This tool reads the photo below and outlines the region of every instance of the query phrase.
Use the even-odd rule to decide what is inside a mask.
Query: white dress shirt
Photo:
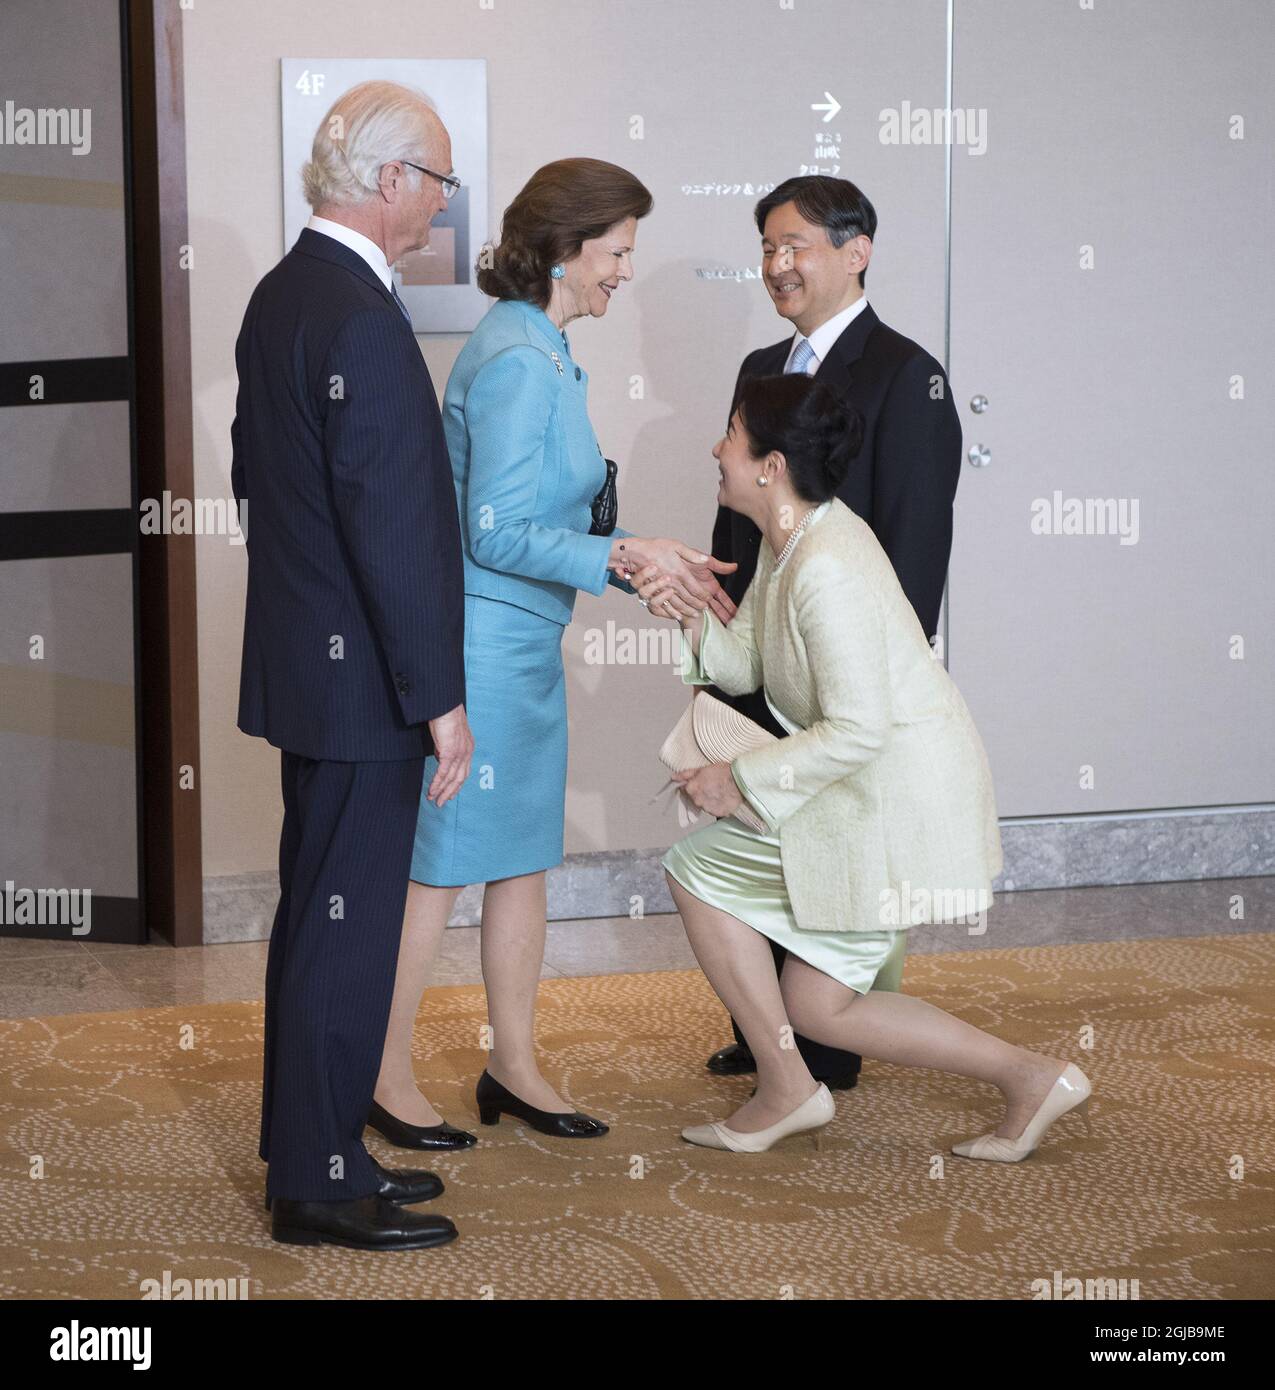
[[[381,248],[364,235],[344,225],[312,214],[307,224],[308,228],[337,240],[360,256],[379,277],[387,290],[391,290],[392,276],[389,264]]]
[[[806,365],[806,374],[813,376],[832,347],[845,329],[867,306],[866,295],[861,295],[859,299],[815,329],[808,337],[814,355]],[[785,373],[800,343],[806,338],[798,331],[794,336],[791,349],[784,366]]]

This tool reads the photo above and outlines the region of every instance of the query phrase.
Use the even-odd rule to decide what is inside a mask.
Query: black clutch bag
[[[616,481],[618,471],[617,464],[609,459],[605,459],[607,474],[605,483],[591,504],[592,518],[590,534],[607,536],[612,533],[617,523],[618,515],[618,503]]]

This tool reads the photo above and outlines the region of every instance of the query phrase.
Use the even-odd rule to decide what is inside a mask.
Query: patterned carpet
[[[547,1070],[580,1105],[613,1125],[602,1141],[551,1141],[505,1119],[468,1154],[435,1161],[449,1188],[433,1208],[456,1220],[462,1239],[441,1250],[385,1255],[279,1246],[270,1241],[257,1146],[261,1005],[206,1005],[0,1023],[0,1297],[138,1297],[142,1279],[226,1279],[251,1298],[1031,1298],[1034,1279],[1136,1279],[1141,1299],[1270,1297],[1275,1290],[1275,1153],[1271,1118],[1275,1053],[1275,936],[1104,943],[911,957],[905,988],[1005,1037],[1076,1060],[1094,1081],[1092,1139],[1075,1116],[1063,1119],[1035,1156],[1019,1166],[970,1162],[946,1154],[950,1141],[993,1127],[997,1097],[978,1083],[869,1062],[858,1090],[842,1094],[821,1155],[805,1135],[757,1157],[698,1150],[679,1139],[681,1125],[726,1115],[747,1093],[750,1082],[709,1076],[702,1059],[728,1036],[723,1011],[698,972],[550,980],[542,984],[538,1032]],[[471,1085],[481,1069],[482,989],[456,986],[430,991],[417,1030],[417,1070],[451,1121],[476,1128]],[[413,1162],[410,1156],[368,1136],[382,1163]]]

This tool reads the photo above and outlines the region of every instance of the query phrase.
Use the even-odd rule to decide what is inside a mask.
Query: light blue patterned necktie
[[[392,296],[410,327],[412,323],[410,312],[401,298],[393,281],[391,280],[390,289]]]
[[[815,354],[808,338],[803,338],[793,354],[792,358],[786,369],[786,374],[806,373],[806,369]]]

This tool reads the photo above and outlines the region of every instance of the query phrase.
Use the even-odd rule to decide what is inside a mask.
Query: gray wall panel
[[[13,561],[0,565],[0,663],[30,666],[60,674],[132,687],[134,680],[132,557],[125,554]],[[43,635],[45,656],[42,662],[31,662],[28,655],[31,635]]]
[[[129,507],[132,497],[129,406],[125,400],[30,407],[0,408],[0,511],[31,511]]]
[[[990,466],[965,469],[957,499],[957,534],[949,585],[949,665],[985,735],[1003,815],[1045,815],[1275,800],[1275,742],[1268,734],[1275,662],[1269,638],[1275,577],[1269,533],[1275,498],[1270,452],[1275,410],[1268,388],[1275,283],[1264,267],[1274,210],[1271,137],[1275,108],[1267,58],[1275,48],[1275,7],[1235,0],[1202,9],[1188,0],[1140,0],[1090,11],[1038,1],[963,0],[956,6],[955,106],[988,109],[989,151],[979,158],[953,157],[952,376],[967,442],[990,448]],[[1115,497],[1139,504],[1136,545],[1110,535],[1033,535],[1032,502]],[[1246,399],[1227,399],[1231,375],[1246,377]],[[1246,118],[1246,140],[1229,138],[1234,113]],[[1230,658],[1232,636],[1245,638],[1245,660]],[[991,402],[983,416],[968,409],[976,392]],[[1079,785],[1083,765],[1094,767],[1092,791]],[[1084,246],[1093,247],[1093,269],[1080,268]]]
[[[0,765],[4,770],[4,795],[0,799],[0,844],[4,844],[0,890],[8,878],[21,887],[87,888],[103,896],[134,897],[138,894],[134,750],[16,733],[0,728]]]

